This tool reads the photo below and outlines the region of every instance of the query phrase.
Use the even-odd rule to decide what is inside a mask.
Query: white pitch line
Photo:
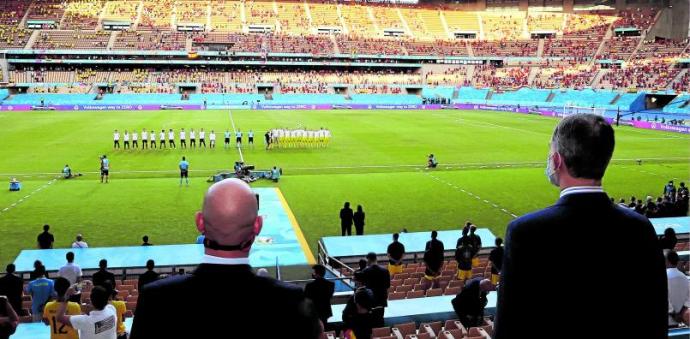
[[[6,212],[12,208],[23,202],[35,193],[43,189],[43,188],[47,188],[48,186],[56,181],[56,179],[53,179],[46,184],[45,184],[39,187],[22,198],[20,198],[17,202],[13,203],[9,206],[4,208],[1,212]]]
[[[229,116],[232,126],[234,133],[236,134],[237,132],[233,117],[231,110],[229,110]],[[238,150],[240,157],[240,159],[243,163],[244,161],[243,154],[241,148],[241,146],[237,144],[236,146]]]
[[[498,205],[480,197],[472,192],[467,191],[464,189],[460,188],[456,185],[452,185],[455,189],[460,191],[470,196],[475,198],[477,200],[483,201],[487,204],[491,205],[495,208],[509,215],[514,218],[517,218],[518,216],[504,208],[503,208]],[[425,174],[431,178],[432,178],[443,183],[450,184],[450,183],[428,172],[422,172]]]

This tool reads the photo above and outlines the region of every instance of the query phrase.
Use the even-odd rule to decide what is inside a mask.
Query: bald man
[[[253,333],[252,337],[265,338],[319,338],[321,327],[310,301],[306,300],[301,289],[268,277],[257,277],[249,265],[249,253],[254,240],[262,229],[262,218],[258,214],[258,203],[254,194],[246,183],[237,179],[226,179],[211,186],[204,197],[202,211],[196,213],[197,230],[205,235],[203,261],[192,274],[174,276],[148,284],[140,292],[137,308],[130,338],[196,338],[228,336],[239,331]]]

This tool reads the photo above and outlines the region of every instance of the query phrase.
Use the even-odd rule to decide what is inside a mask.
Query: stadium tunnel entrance
[[[645,110],[653,110],[657,109],[660,110],[678,96],[674,94],[645,94]]]

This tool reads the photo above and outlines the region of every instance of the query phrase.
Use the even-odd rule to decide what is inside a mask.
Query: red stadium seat
[[[407,298],[410,299],[415,298],[419,298],[424,297],[424,291],[422,290],[416,290],[418,291],[413,291],[407,292]]]
[[[437,288],[435,289],[430,289],[426,291],[426,296],[429,297],[440,296],[444,293],[443,292],[441,288]]]
[[[372,329],[372,337],[375,338],[386,337],[391,335],[391,329],[388,327],[379,327],[381,328],[376,328]]]
[[[416,334],[416,324],[413,322],[409,323],[405,323],[401,324],[393,325],[391,329],[392,333],[399,338],[403,338],[410,334]]]
[[[443,324],[440,322],[432,322],[430,323],[421,323],[419,327],[419,333],[426,333],[432,336],[433,337],[439,336],[442,329]]]
[[[406,297],[407,292],[395,292],[389,294],[389,300],[396,300],[405,299]]]
[[[400,286],[396,287],[395,293],[396,292],[405,292],[405,293],[413,290],[413,286],[411,285],[402,285],[404,286]]]
[[[446,288],[443,294],[444,295],[457,295],[459,292],[460,294],[461,288],[459,287],[449,287],[447,288]]]

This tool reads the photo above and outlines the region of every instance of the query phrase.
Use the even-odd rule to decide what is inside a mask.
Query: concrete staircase
[[[528,81],[527,84],[531,86],[534,81],[540,70],[540,67],[531,67],[530,70],[528,77]],[[539,40],[542,41],[544,40]]]
[[[596,88],[600,83],[603,78],[609,71],[608,69],[600,69],[595,76],[592,81],[591,86],[592,88]]]
[[[679,82],[682,77],[688,72],[688,68],[684,68],[670,81],[666,88],[667,89],[672,89],[673,85],[674,84]]]
[[[144,6],[143,1],[140,1],[138,6],[137,9],[137,15],[135,19],[135,21],[132,25],[132,28],[136,29],[141,21],[143,10]]]
[[[337,54],[341,54],[341,50],[340,50],[335,37],[333,34],[329,34],[329,37],[333,45],[334,53]]]
[[[538,45],[537,56],[538,58],[542,58],[544,50],[545,40],[543,39],[539,39],[538,41]]]
[[[41,30],[34,30],[27,43],[25,47],[23,48],[26,50],[32,49],[32,47],[35,42],[38,38],[40,34]]]
[[[121,33],[118,31],[113,31],[110,36],[107,46],[107,50],[112,50],[112,49],[117,38],[117,36]]]

